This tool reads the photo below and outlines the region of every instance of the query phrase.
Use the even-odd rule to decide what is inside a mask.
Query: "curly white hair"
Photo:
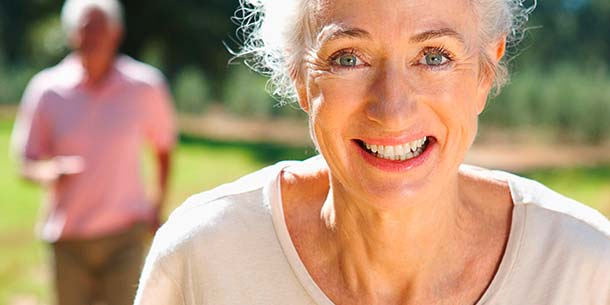
[[[240,6],[235,15],[234,19],[240,26],[237,32],[239,37],[243,42],[243,47],[236,55],[243,58],[250,68],[269,77],[268,91],[282,103],[296,100],[296,93],[292,79],[301,76],[301,65],[307,46],[313,45],[316,28],[316,9],[319,1],[305,0],[240,0]],[[506,35],[508,47],[515,47],[522,39],[525,32],[525,24],[537,4],[535,0],[530,5],[526,4],[527,0],[470,0],[480,21],[480,37],[482,45],[486,45]],[[506,66],[506,58],[497,65],[491,56],[482,51],[482,64],[483,74],[492,77],[494,81],[494,94],[499,93],[500,89],[508,80],[508,70]]]

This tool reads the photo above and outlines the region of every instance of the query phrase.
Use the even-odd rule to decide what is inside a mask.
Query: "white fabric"
[[[144,268],[135,302],[136,305],[177,304],[222,305],[235,304],[286,305],[333,305],[308,274],[292,243],[287,230],[282,209],[278,175],[282,168],[296,163],[291,161],[279,163],[247,176],[237,181],[191,197],[173,213],[169,220],[156,235]],[[610,305],[610,222],[602,215],[590,208],[556,193],[536,182],[503,172],[480,170],[480,174],[508,181],[514,204],[512,224],[507,248],[495,277],[477,305]]]

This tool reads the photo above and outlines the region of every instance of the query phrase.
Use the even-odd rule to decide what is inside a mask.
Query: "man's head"
[[[115,0],[67,0],[64,4],[61,15],[62,25],[67,36],[70,47],[79,52],[83,56],[94,56],[92,57],[114,55],[117,49],[123,33],[123,14],[121,4]]]

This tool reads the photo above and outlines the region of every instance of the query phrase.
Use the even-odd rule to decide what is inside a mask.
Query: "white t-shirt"
[[[283,215],[278,175],[282,169],[297,162],[291,161],[278,163],[230,183],[191,197],[173,213],[168,221],[156,235],[141,277],[135,304],[160,305],[180,304],[217,305],[241,305],[248,304],[271,305],[334,305],[311,278],[291,241]],[[514,205],[512,223],[507,247],[497,272],[490,285],[476,305],[610,305],[610,223],[604,216],[592,209],[552,191],[539,183],[504,172],[483,170],[479,173],[508,181]]]

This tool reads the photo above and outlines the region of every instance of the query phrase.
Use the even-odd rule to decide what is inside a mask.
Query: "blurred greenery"
[[[483,124],[525,130],[543,128],[560,140],[599,142],[610,139],[610,3],[606,0],[540,0],[528,24],[529,29],[518,47],[509,53],[512,81],[499,96],[490,101],[481,118]],[[238,115],[259,117],[304,115],[290,106],[277,107],[277,103],[264,92],[266,80],[240,66],[229,65],[230,55],[223,43],[235,49],[240,45],[231,18],[239,0],[176,0],[124,0],[127,33],[120,51],[159,67],[169,79],[178,110],[185,112],[205,112],[212,103],[220,103]],[[50,298],[49,275],[45,265],[45,246],[34,238],[33,229],[42,194],[39,188],[17,179],[15,165],[6,158],[0,158],[0,246],[0,304],[7,304],[22,296],[46,303]],[[58,62],[67,52],[58,17],[63,0],[0,0],[0,104],[17,104],[29,79],[37,72]],[[302,159],[315,153],[311,148],[291,148],[268,143],[221,142],[183,135],[176,154],[168,211],[180,203],[189,195],[216,186],[281,159]],[[558,191],[610,214],[610,164],[593,167],[535,170],[522,173],[540,181]],[[0,153],[8,151],[8,139],[11,123],[0,119]]]
[[[189,66],[179,72],[176,78],[174,88],[175,105],[177,110],[181,112],[195,113],[199,113],[206,110],[212,100],[209,83],[207,79],[201,70],[195,67]]]
[[[266,79],[242,65],[233,65],[227,77],[227,81],[224,88],[223,99],[227,110],[239,115],[268,116],[272,114],[274,101],[272,97],[263,90],[266,85]]]
[[[14,162],[7,158],[0,158],[0,213],[1,217],[0,230],[0,304],[14,304],[17,298],[26,297],[34,304],[48,304],[50,299],[49,272],[45,263],[47,256],[45,244],[35,238],[34,228],[42,195],[41,188],[18,179]],[[303,159],[315,153],[313,149],[305,147],[297,148],[267,143],[226,142],[202,139],[184,134],[180,140],[180,144],[175,153],[170,190],[166,212],[168,213],[189,196],[235,179],[243,175],[280,160]],[[7,152],[12,123],[0,120],[0,152]],[[150,152],[143,162],[147,177],[152,178],[152,160]]]
[[[528,29],[517,47],[510,50],[508,57],[512,73],[512,81],[500,96],[491,101],[489,108],[482,117],[483,124],[526,129],[532,127],[552,129],[557,138],[596,143],[610,138],[610,72],[610,43],[610,0],[546,0],[539,2],[527,25]],[[124,0],[127,33],[121,51],[157,66],[167,75],[176,98],[178,111],[199,113],[205,111],[211,103],[220,103],[235,114],[262,117],[285,115],[302,115],[289,106],[278,107],[278,102],[268,97],[264,90],[266,79],[245,70],[228,64],[231,56],[224,45],[236,50],[239,46],[240,36],[236,34],[237,25],[230,21],[239,0],[182,0],[171,2],[164,0]],[[33,73],[58,62],[67,53],[58,17],[63,0],[0,0],[0,103],[16,103]],[[531,0],[523,5],[533,4]]]
[[[30,67],[15,65],[5,65],[0,60],[0,104],[13,104],[20,99],[27,83],[34,75],[37,71]]]
[[[522,72],[516,72],[510,85],[501,95],[489,102],[487,108],[480,118],[484,124],[508,127],[540,127],[553,130],[558,140],[569,141],[583,141],[596,143],[608,138],[610,134],[610,75],[606,67],[602,66],[594,70],[586,70],[568,63],[562,63],[553,67],[547,73],[537,69],[529,69]]]
[[[301,110],[296,102],[284,103],[275,99],[264,90],[267,85],[267,78],[264,77],[254,72],[242,64],[229,66],[227,80],[225,83],[222,100],[226,110],[239,116],[246,117],[266,117],[285,116],[303,119],[307,114]]]
[[[610,218],[610,164],[596,166],[559,168],[532,170],[520,173],[529,178],[540,181],[549,187],[561,193],[593,207],[599,210]]]
[[[37,299],[47,299],[49,290],[47,278],[43,276],[44,248],[43,243],[34,238],[32,234],[41,197],[41,190],[16,179],[14,164],[8,162],[8,158],[0,158],[0,197],[0,214],[3,218],[0,222],[0,283],[0,304],[9,304],[8,299],[26,294]],[[4,153],[8,152],[9,133],[12,127],[9,121],[0,121],[0,148]]]

